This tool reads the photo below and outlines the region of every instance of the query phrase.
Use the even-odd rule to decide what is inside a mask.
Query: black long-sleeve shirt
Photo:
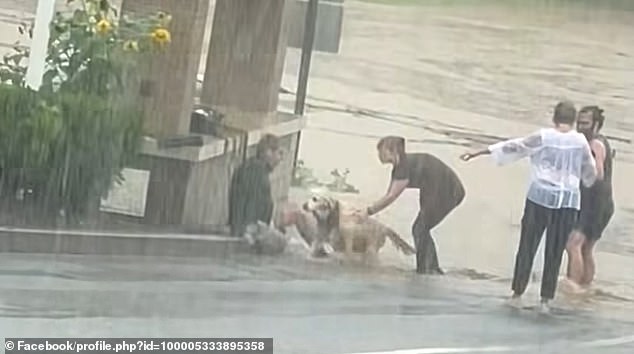
[[[271,221],[274,207],[269,177],[271,170],[265,161],[254,157],[247,160],[234,172],[230,186],[229,197],[229,223],[232,235],[237,236],[242,236],[248,225],[260,221],[268,225]]]

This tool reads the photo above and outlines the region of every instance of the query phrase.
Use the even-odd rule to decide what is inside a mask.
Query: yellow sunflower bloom
[[[101,34],[105,34],[109,32],[112,28],[112,26],[110,22],[104,19],[101,19],[96,25],[96,29],[97,33]]]
[[[152,32],[151,36],[154,42],[158,44],[165,44],[170,42],[171,40],[171,36],[170,32],[166,29],[162,28],[158,28]]]

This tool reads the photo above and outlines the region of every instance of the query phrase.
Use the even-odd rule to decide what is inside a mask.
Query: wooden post
[[[178,135],[189,135],[191,115],[193,109],[196,80],[201,57],[203,40],[209,6],[209,0],[187,0],[185,5],[183,0],[124,0],[122,7],[122,13],[136,13],[140,15],[150,15],[162,11],[171,15],[172,19],[169,29],[171,33],[171,42],[164,52],[152,56],[147,63],[142,64],[145,68],[141,88],[141,98],[145,113],[144,122],[144,130],[146,134],[160,139]]]

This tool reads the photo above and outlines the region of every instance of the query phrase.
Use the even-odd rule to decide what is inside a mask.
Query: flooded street
[[[0,261],[0,332],[3,337],[23,336],[74,337],[274,337],[275,353],[360,353],[384,350],[428,348],[415,353],[496,352],[556,353],[565,348],[580,353],[627,353],[634,349],[634,323],[624,320],[605,320],[588,311],[559,310],[557,316],[542,318],[532,311],[517,313],[502,306],[499,294],[492,290],[483,292],[469,282],[443,277],[427,278],[387,269],[372,272],[354,268],[343,271],[338,266],[288,257],[276,259],[237,256],[222,260],[195,261],[130,257],[4,255]]]
[[[340,54],[313,54],[307,111],[308,127],[302,132],[299,157],[321,180],[329,180],[332,169],[350,169],[349,182],[360,190],[360,194],[338,194],[338,199],[364,207],[384,194],[389,182],[389,168],[378,163],[375,144],[382,135],[401,135],[407,138],[409,152],[429,152],[439,157],[456,171],[467,189],[466,199],[434,232],[441,266],[448,274],[442,277],[415,276],[413,258],[398,254],[389,242],[380,252],[381,268],[371,269],[312,261],[293,253],[274,259],[241,254],[209,259],[0,254],[0,337],[274,337],[275,353],[351,354],[356,353],[563,353],[634,353],[634,195],[629,188],[634,171],[634,42],[632,38],[634,12],[576,6],[507,6],[491,3],[433,6],[406,0],[391,5],[359,0],[345,2],[344,30]],[[553,104],[564,97],[573,100],[578,107],[597,104],[606,110],[605,132],[617,152],[613,180],[617,210],[597,248],[598,274],[589,295],[581,298],[558,294],[553,307],[553,316],[541,317],[534,311],[512,311],[502,305],[509,293],[528,176],[527,162],[499,168],[486,158],[466,164],[457,157],[466,151],[550,125]],[[418,210],[418,192],[407,191],[391,206],[376,217],[411,242],[411,225]],[[35,1],[0,0],[7,23],[0,23],[0,40],[8,37],[22,11],[32,11]],[[295,92],[300,58],[299,50],[288,49],[282,87]],[[533,306],[538,301],[539,279],[530,283],[525,300]],[[295,95],[280,94],[280,110],[293,110]],[[290,198],[303,202],[312,191],[293,187]],[[535,260],[536,279],[544,260]]]
[[[528,178],[528,163],[521,163],[501,168],[486,158],[465,165],[457,156],[468,150],[532,131],[550,124],[553,105],[562,98],[569,98],[579,106],[598,104],[605,109],[606,121],[604,130],[616,150],[614,185],[617,210],[598,246],[597,291],[625,299],[628,306],[634,298],[634,273],[625,270],[634,267],[634,194],[628,192],[634,169],[632,149],[634,102],[634,43],[630,40],[632,12],[572,6],[528,6],[517,12],[517,7],[496,5],[390,6],[364,2],[349,2],[347,10],[340,56],[318,54],[314,60],[310,88],[309,128],[303,132],[300,156],[325,181],[333,168],[350,168],[349,182],[361,190],[361,195],[342,195],[342,199],[363,205],[382,196],[389,182],[389,168],[379,164],[374,147],[379,137],[390,133],[407,137],[409,150],[430,152],[440,157],[457,171],[467,189],[467,198],[436,230],[441,263],[458,274],[473,274],[477,277],[510,281],[519,233],[519,226]],[[376,217],[408,237],[418,207],[417,192],[405,191],[406,195]],[[284,86],[292,91],[296,80],[298,53],[289,52]],[[385,256],[396,264],[413,266],[413,260],[400,258],[390,249]],[[536,258],[535,269],[541,269],[541,260]]]

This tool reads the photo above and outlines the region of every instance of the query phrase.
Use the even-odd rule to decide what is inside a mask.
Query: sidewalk
[[[84,230],[20,228],[0,226],[0,253],[32,253],[57,254],[116,255],[159,256],[176,257],[221,257],[232,253],[249,251],[248,245],[241,239],[225,236],[208,235],[181,233],[129,231],[104,231]]]

